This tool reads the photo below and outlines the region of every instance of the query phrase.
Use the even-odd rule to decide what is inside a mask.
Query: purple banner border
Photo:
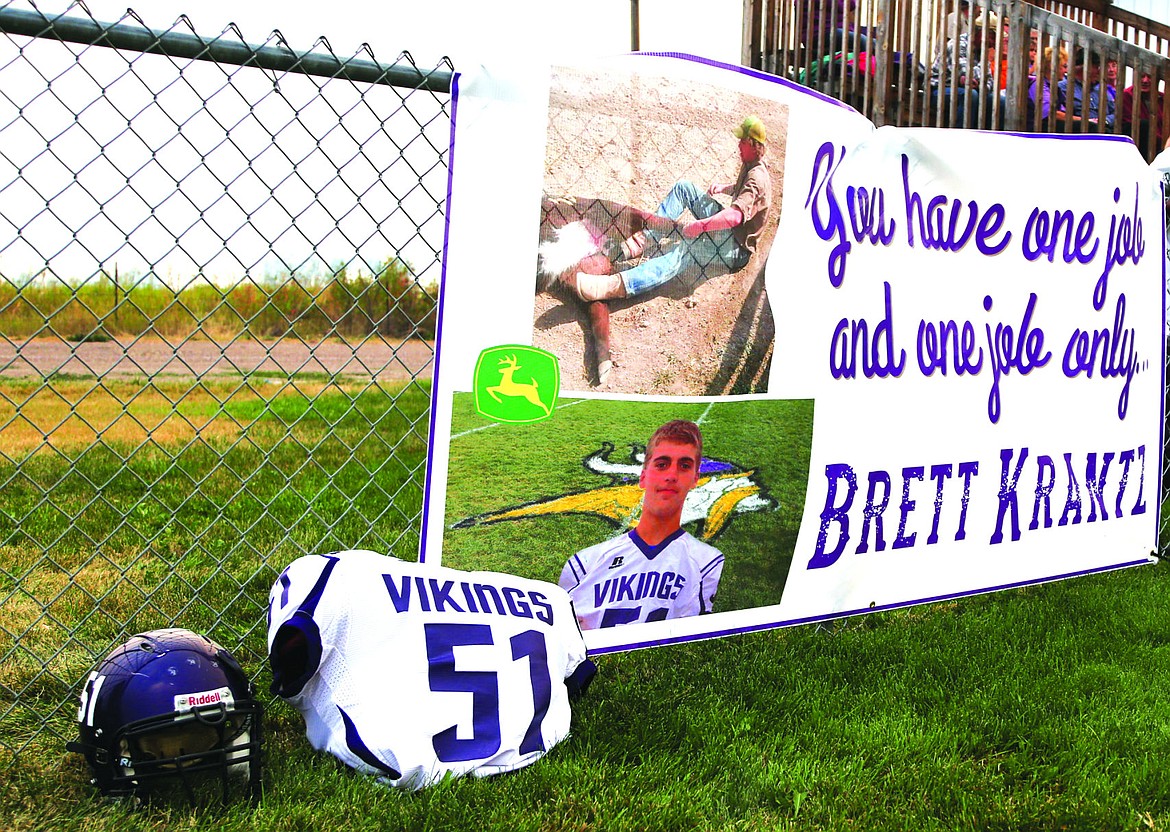
[[[921,604],[934,603],[1029,586],[1154,563],[1150,559],[1141,559],[1053,576],[1024,580],[1006,584],[936,596],[862,608],[835,613],[788,620],[781,620],[722,630],[713,630],[695,634],[626,643],[588,650],[591,656],[669,645],[809,624],[913,606]]]

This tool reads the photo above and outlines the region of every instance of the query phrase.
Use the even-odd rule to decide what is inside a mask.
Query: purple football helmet
[[[85,756],[97,787],[106,796],[147,796],[158,788],[176,783],[195,804],[197,785],[218,778],[225,803],[236,782],[254,799],[260,794],[262,707],[254,698],[253,687],[233,656],[213,641],[186,629],[157,629],[136,635],[115,649],[90,673],[82,691],[78,716],[80,737],[66,747]]]

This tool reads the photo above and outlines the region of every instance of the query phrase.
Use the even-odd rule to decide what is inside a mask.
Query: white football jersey
[[[401,788],[418,789],[449,774],[484,776],[527,766],[569,734],[570,721],[569,689],[583,686],[594,672],[567,594],[552,584],[498,573],[461,571],[408,562],[360,549],[298,558],[281,573],[269,596],[268,647],[274,679],[272,690],[301,710],[311,745]]]
[[[656,546],[647,545],[634,530],[586,549],[569,558],[560,576],[559,585],[569,592],[582,628],[593,629],[711,613],[725,558],[718,550],[680,529]]]

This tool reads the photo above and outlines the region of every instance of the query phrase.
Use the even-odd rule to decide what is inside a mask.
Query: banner
[[[421,560],[590,586],[603,623],[584,634],[595,653],[834,618],[1147,563],[1157,548],[1164,364],[1164,219],[1160,180],[1126,138],[1090,135],[1036,136],[961,130],[876,128],[852,109],[782,79],[686,56],[636,54],[580,66],[481,72],[457,77],[446,251]],[[680,517],[694,571],[623,535],[644,519],[645,445],[657,427],[676,418],[699,424],[704,445]]]

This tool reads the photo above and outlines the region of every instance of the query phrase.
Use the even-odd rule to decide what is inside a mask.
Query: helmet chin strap
[[[191,805],[195,806],[197,802],[193,785],[191,783],[187,773],[187,767],[183,760],[176,760],[176,765],[181,783]],[[223,783],[222,801],[226,803],[228,796],[226,779]],[[186,751],[180,747],[178,757],[182,757]]]

